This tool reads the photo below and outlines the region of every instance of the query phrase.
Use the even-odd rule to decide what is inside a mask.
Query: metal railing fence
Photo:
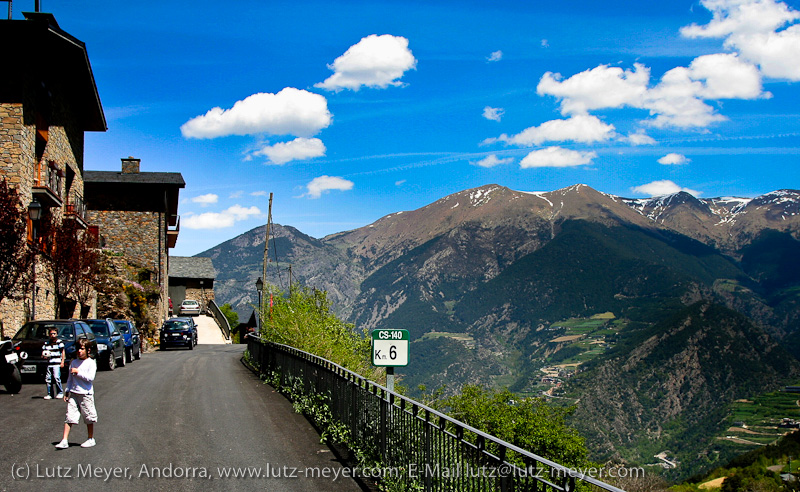
[[[209,299],[207,303],[207,309],[215,320],[220,328],[226,340],[230,340],[231,336],[231,330],[230,325],[226,316],[222,313],[220,309],[216,303],[213,299]]]
[[[328,403],[332,419],[345,427],[354,443],[378,462],[386,477],[403,485],[405,490],[448,491],[572,491],[581,484],[581,489],[623,492],[618,488],[515,446],[463,423],[411,399],[395,393],[380,385],[325,359],[289,346],[272,343],[251,335],[246,338],[251,361],[262,375],[271,375],[281,388],[289,387],[303,396]]]

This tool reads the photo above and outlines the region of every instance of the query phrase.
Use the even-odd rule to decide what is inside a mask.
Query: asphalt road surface
[[[357,491],[361,489],[328,446],[319,443],[319,435],[304,417],[296,413],[286,399],[251,373],[240,361],[245,345],[198,345],[194,350],[174,349],[143,354],[142,359],[112,371],[98,371],[95,383],[98,422],[95,426],[96,448],[80,448],[86,437],[86,427],[82,422],[71,429],[69,449],[56,450],[54,446],[61,438],[66,405],[62,400],[43,400],[44,382],[26,382],[18,395],[7,394],[0,386],[0,491],[106,491],[110,490],[147,491],[229,490],[234,491]]]

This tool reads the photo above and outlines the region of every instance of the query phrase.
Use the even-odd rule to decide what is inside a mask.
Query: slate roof
[[[66,100],[69,104],[68,109],[77,119],[80,129],[84,131],[107,131],[107,124],[88,56],[85,44],[61,29],[51,13],[23,12],[26,20],[0,20],[0,45],[14,49],[4,50],[4,72],[0,82],[0,91],[5,97],[18,98],[25,90],[24,85],[35,81],[44,87],[59,86],[64,87]],[[23,102],[20,98],[16,101],[8,100],[3,102]],[[32,92],[37,88],[29,87]]]
[[[181,188],[185,187],[185,182],[181,173],[171,172],[150,172],[124,173],[117,171],[94,171],[86,170],[84,173],[84,183],[110,183],[133,184],[158,184],[175,185]]]
[[[209,279],[215,279],[217,273],[213,266],[211,259],[206,257],[190,257],[170,256],[169,261],[169,276],[176,278]]]

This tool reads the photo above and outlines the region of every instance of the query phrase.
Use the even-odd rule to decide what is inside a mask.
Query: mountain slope
[[[705,430],[716,430],[723,416],[724,405],[735,400],[777,388],[780,381],[800,375],[800,363],[765,333],[739,314],[713,303],[701,302],[685,308],[620,345],[609,358],[592,370],[578,375],[569,384],[570,391],[581,398],[573,422],[591,438],[591,449],[601,457],[618,456],[640,464],[649,462],[654,454],[667,450],[684,460],[679,474],[686,476],[705,465],[703,454],[714,448],[714,443],[705,441]]]
[[[633,200],[607,195],[580,184],[552,192],[526,193],[489,185],[451,195],[416,210],[391,214],[365,227],[315,240],[288,226],[275,226],[267,281],[287,290],[290,263],[295,282],[326,290],[337,313],[360,328],[406,328],[411,334],[411,364],[398,372],[411,393],[416,395],[418,383],[455,392],[464,382],[513,387],[517,391],[539,394],[546,383],[579,399],[579,415],[597,456],[621,456],[640,463],[667,446],[691,451],[680,458],[688,463],[714,448],[707,440],[719,409],[731,399],[798,375],[797,361],[776,345],[781,339],[792,353],[800,355],[800,239],[800,192],[785,189],[752,199],[728,198],[699,199],[683,193],[647,200]],[[256,301],[254,283],[261,274],[264,247],[263,226],[199,255],[211,257],[218,272],[217,297],[248,317]],[[568,381],[565,371],[545,367],[566,361],[578,366],[578,376]],[[583,331],[566,329],[584,322],[605,333],[589,339]]]

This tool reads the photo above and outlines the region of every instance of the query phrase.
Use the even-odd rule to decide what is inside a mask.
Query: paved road
[[[222,336],[222,332],[213,317],[205,315],[201,315],[194,318],[198,328],[198,344],[224,344],[231,342]]]
[[[99,421],[95,427],[96,447],[84,449],[78,445],[86,439],[86,427],[82,423],[72,428],[69,450],[54,449],[62,434],[65,404],[61,401],[42,399],[44,383],[26,383],[20,394],[10,395],[0,388],[0,491],[100,490],[151,491],[167,490],[174,492],[193,490],[346,491],[361,490],[351,478],[342,478],[342,467],[328,447],[319,443],[319,436],[306,419],[295,413],[287,400],[253,375],[239,362],[245,345],[199,345],[193,351],[176,349],[143,354],[142,359],[112,372],[100,371],[95,384]],[[222,478],[225,472],[260,473],[260,478]],[[338,474],[338,480],[311,477],[312,473]],[[105,480],[104,469],[117,472],[122,476]],[[88,470],[98,477],[87,477]]]

